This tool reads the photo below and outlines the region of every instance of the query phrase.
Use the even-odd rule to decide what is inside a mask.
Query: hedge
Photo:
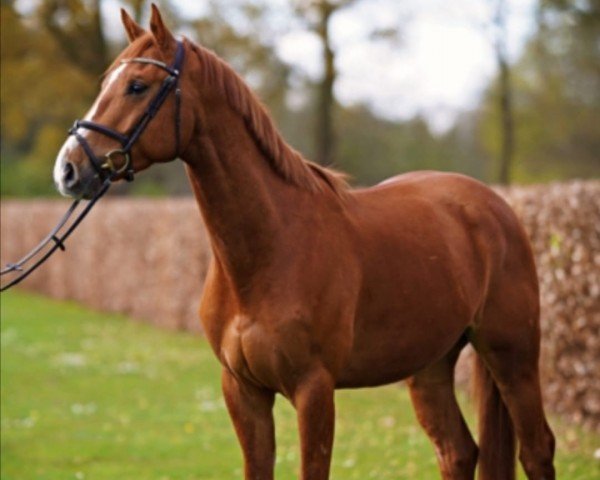
[[[201,332],[197,308],[210,255],[209,242],[194,199],[123,199],[109,198],[101,201],[68,242],[67,252],[58,254],[23,284],[24,288],[61,299],[73,299],[99,310],[125,313],[137,319],[168,328]],[[541,290],[542,320],[542,370],[545,401],[552,410],[566,416],[572,421],[596,430],[600,429],[600,220],[600,181],[574,181],[537,186],[517,187],[498,190],[514,208],[530,236],[536,258]],[[16,259],[43,237],[66,208],[67,202],[42,200],[28,201],[4,200],[1,206],[1,259],[3,263]],[[459,376],[468,375],[468,367],[459,368]]]

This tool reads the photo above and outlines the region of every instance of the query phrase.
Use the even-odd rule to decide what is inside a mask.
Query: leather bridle
[[[127,181],[132,181],[134,177],[134,171],[131,156],[131,150],[149,123],[159,110],[171,91],[175,93],[175,117],[174,121],[176,145],[175,156],[180,154],[180,117],[181,91],[179,87],[179,81],[184,59],[184,49],[182,41],[177,41],[177,45],[174,62],[170,66],[163,62],[153,58],[139,57],[121,60],[121,64],[137,63],[153,65],[166,71],[168,75],[163,81],[158,91],[142,115],[131,129],[129,134],[123,134],[107,126],[89,120],[76,120],[68,133],[74,136],[83,149],[95,170],[101,179],[112,178],[122,174]],[[94,152],[83,135],[79,134],[78,129],[85,129],[95,131],[118,141],[122,146],[105,154],[103,158],[99,158]],[[116,157],[122,157],[125,161],[118,168],[115,162]]]
[[[4,291],[22,281],[46,261],[57,250],[65,250],[64,243],[96,203],[108,190],[115,179],[122,174],[128,182],[134,180],[134,171],[131,158],[131,150],[149,123],[159,110],[172,90],[175,95],[175,117],[174,121],[176,148],[174,157],[180,154],[180,122],[181,92],[179,86],[179,81],[184,59],[184,49],[182,41],[178,41],[174,62],[170,65],[152,58],[138,57],[122,60],[121,64],[132,63],[139,63],[153,65],[166,71],[168,75],[142,115],[131,129],[129,134],[123,134],[107,126],[87,120],[77,120],[68,133],[74,136],[83,149],[100,179],[103,183],[94,196],[70,224],[68,222],[74,214],[81,200],[75,200],[68,210],[51,231],[39,244],[17,262],[8,264],[0,272],[0,276],[14,272],[21,272],[18,276],[0,288],[0,291]],[[79,128],[95,131],[118,141],[123,147],[108,152],[102,159],[96,155],[84,137],[78,132]],[[115,165],[115,158],[119,156],[123,157],[124,163],[120,166]],[[51,243],[51,248],[45,248]]]

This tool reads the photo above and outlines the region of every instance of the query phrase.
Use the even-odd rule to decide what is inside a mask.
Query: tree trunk
[[[326,0],[319,5],[319,24],[317,28],[317,32],[321,39],[323,47],[323,56],[324,72],[322,80],[318,86],[317,114],[316,149],[316,161],[322,165],[328,165],[333,163],[335,159],[335,137],[333,123],[334,94],[333,89],[336,77],[334,52],[332,48],[329,29],[329,22],[332,14],[336,8]]]
[[[60,2],[56,0],[47,0],[40,4],[38,11],[44,26],[61,47],[67,59],[75,66],[86,72],[96,76],[100,75],[108,65],[108,49],[106,39],[104,35],[100,8],[102,0],[95,0],[88,7],[80,0],[68,9]],[[67,27],[58,21],[67,14]]]
[[[511,181],[515,145],[513,103],[512,86],[510,74],[510,67],[508,61],[506,49],[506,7],[505,0],[498,0],[495,22],[497,35],[495,45],[496,54],[499,73],[499,96],[501,145],[498,178],[499,184],[508,185]]]
[[[143,11],[145,0],[131,0],[130,2],[131,6],[133,9],[133,17],[135,21],[139,24],[141,24]]]
[[[510,79],[510,68],[505,58],[499,59],[500,75],[500,101],[501,123],[501,148],[499,174],[498,180],[502,184],[506,185],[511,183],[514,152],[514,125],[512,99],[512,87]]]

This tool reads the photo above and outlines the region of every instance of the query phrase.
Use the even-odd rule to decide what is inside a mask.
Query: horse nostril
[[[68,162],[64,165],[63,172],[63,182],[67,188],[71,188],[75,186],[78,182],[79,178],[77,170],[72,163]]]

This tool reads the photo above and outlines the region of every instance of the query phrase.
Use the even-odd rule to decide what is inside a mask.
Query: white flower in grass
[[[56,364],[61,366],[74,367],[83,367],[87,365],[87,360],[84,354],[74,352],[66,352],[57,356],[55,360]]]
[[[71,413],[76,416],[93,415],[97,411],[97,407],[95,403],[91,403],[85,404],[75,403],[70,406]]]
[[[122,362],[117,365],[117,373],[125,375],[138,373],[140,370],[140,366],[138,363],[134,362],[129,362],[125,361],[127,362]]]

